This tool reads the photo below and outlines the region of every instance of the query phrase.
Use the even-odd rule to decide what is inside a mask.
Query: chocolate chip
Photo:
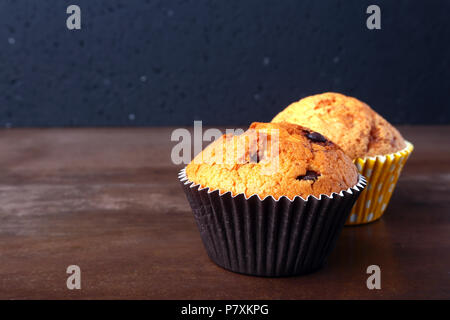
[[[311,141],[316,142],[327,142],[327,140],[324,136],[319,133],[315,132],[310,132],[306,134],[306,137],[310,139]]]
[[[320,175],[321,174],[314,171],[308,170],[307,170],[305,175],[301,176],[299,176],[295,179],[300,180],[316,180]]]

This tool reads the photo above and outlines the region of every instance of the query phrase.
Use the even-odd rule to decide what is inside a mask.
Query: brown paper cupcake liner
[[[247,198],[244,194],[233,195],[229,192],[220,194],[219,190],[211,190],[189,181],[183,168],[179,174],[180,181],[193,212],[208,256],[217,264],[225,269],[244,274],[262,276],[290,276],[310,273],[322,267],[333,248],[353,205],[366,184],[365,178],[360,175],[356,185],[338,194],[322,195],[318,198],[310,195],[307,199],[297,196],[291,200],[284,196],[277,200],[271,196],[261,199],[257,194]]]

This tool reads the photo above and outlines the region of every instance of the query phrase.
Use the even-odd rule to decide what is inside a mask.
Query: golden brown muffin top
[[[231,191],[234,196],[243,192],[247,197],[258,194],[261,199],[271,195],[276,199],[285,196],[292,200],[295,196],[300,196],[305,199],[310,195],[318,197],[322,194],[330,195],[334,192],[338,193],[355,185],[358,179],[357,170],[351,159],[336,145],[320,134],[298,125],[287,123],[253,123],[246,132],[240,135],[224,135],[212,143],[196,156],[186,168],[186,175],[189,180],[204,187],[208,187],[212,190],[219,189],[221,193]]]
[[[330,92],[321,94],[310,96],[293,103],[276,115],[272,122],[280,122],[285,121],[305,126],[317,131],[331,139],[343,149],[349,157],[353,159],[371,156],[384,155],[396,152],[406,147],[405,141],[399,132],[381,116],[360,100],[337,93]]]

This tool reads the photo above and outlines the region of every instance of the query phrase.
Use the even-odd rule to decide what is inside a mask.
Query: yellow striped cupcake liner
[[[345,225],[358,225],[372,222],[380,218],[383,214],[387,207],[401,172],[406,162],[414,147],[410,142],[406,141],[406,148],[398,152],[386,155],[373,157],[361,158],[354,160],[359,172],[367,178],[367,186],[360,196],[353,208]]]

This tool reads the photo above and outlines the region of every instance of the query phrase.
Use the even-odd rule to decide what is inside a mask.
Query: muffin
[[[350,210],[365,184],[364,178],[358,173],[352,161],[338,146],[322,135],[304,127],[288,123],[253,123],[246,132],[240,135],[225,135],[213,142],[191,161],[189,165],[181,171],[179,177],[193,211],[204,244],[209,257],[220,266],[239,273],[264,276],[286,276],[311,272],[323,266],[348,216]]]
[[[285,121],[306,126],[323,134],[340,146],[349,157],[353,159],[359,170],[368,180],[368,186],[360,198],[346,224],[359,224],[371,222],[380,218],[385,211],[403,166],[413,149],[412,144],[404,140],[399,131],[366,104],[358,99],[337,93],[324,93],[307,97],[291,104],[273,118],[272,123],[285,122]]]
[[[268,123],[253,123],[244,134],[237,136],[225,135],[210,145],[193,160],[186,168],[187,178],[197,184],[224,192],[230,191],[234,195],[242,193],[249,197],[256,193],[262,199],[268,196],[278,199],[282,196],[292,199],[296,196],[300,196],[305,199],[310,195],[318,197],[322,194],[330,195],[334,192],[338,193],[351,187],[357,183],[358,176],[356,168],[352,162],[339,147],[321,135],[303,127],[287,123],[274,124]],[[277,170],[273,170],[273,174],[267,174],[268,169],[274,167],[274,161],[278,161]],[[226,157],[231,154],[234,158],[230,163],[226,163]],[[230,152],[216,152],[220,147]],[[278,143],[278,153],[274,149]]]

